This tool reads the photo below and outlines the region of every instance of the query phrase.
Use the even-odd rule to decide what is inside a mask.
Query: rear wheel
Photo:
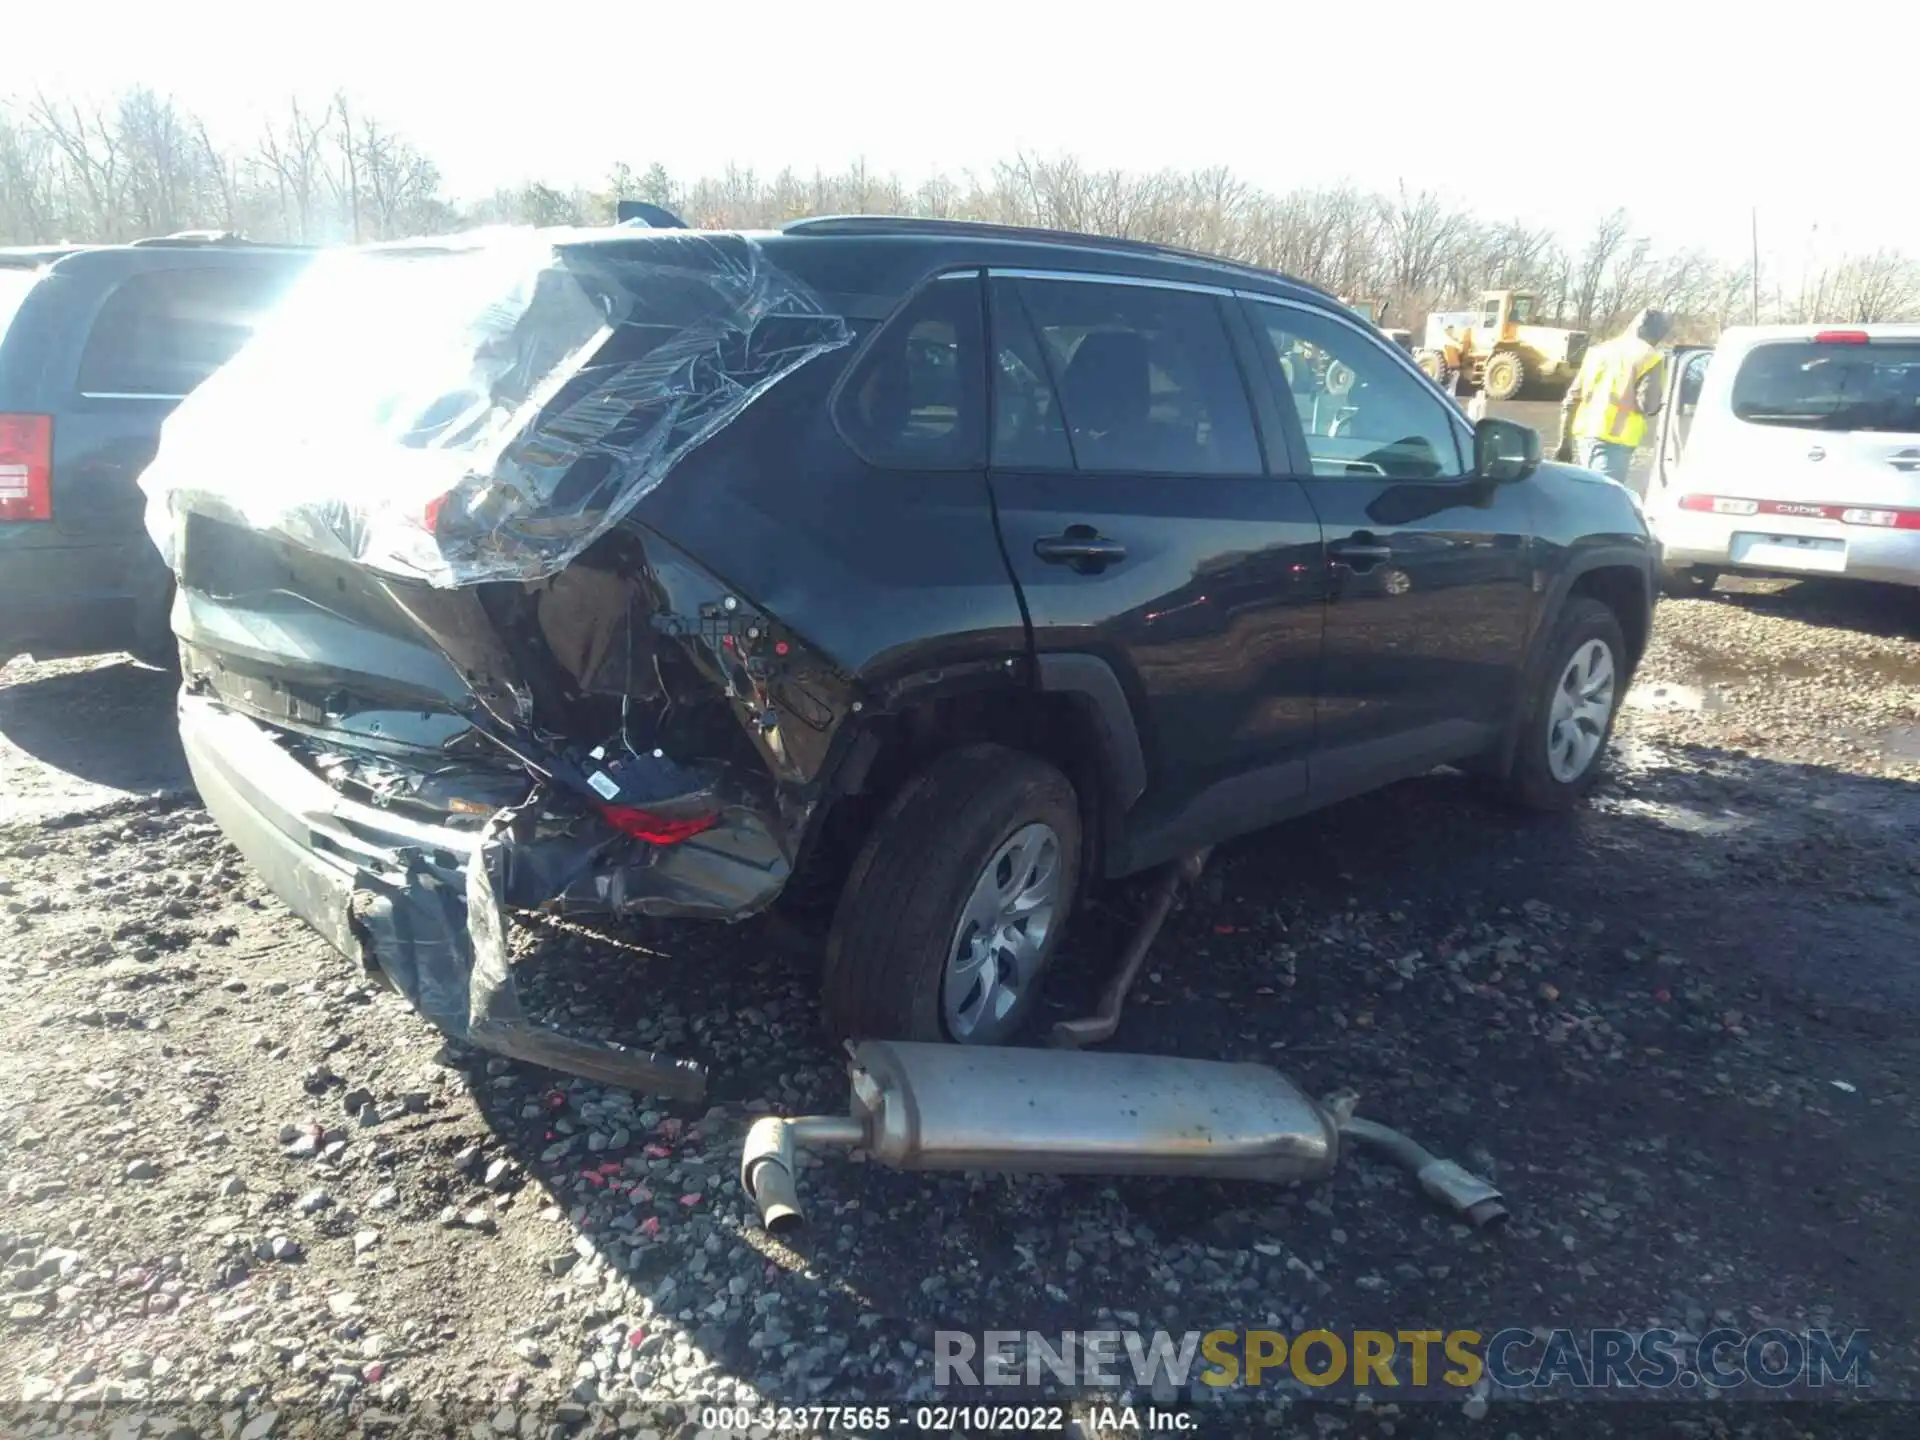
[[[1484,372],[1483,390],[1490,400],[1503,401],[1514,399],[1524,388],[1528,378],[1524,358],[1515,351],[1500,351],[1488,358]]]
[[[1592,597],[1576,596],[1569,600],[1559,619],[1520,719],[1519,744],[1507,786],[1511,799],[1533,810],[1564,810],[1579,802],[1597,782],[1603,767],[1607,742],[1625,685],[1627,653],[1621,628],[1612,610]]]
[[[822,1007],[828,1027],[838,1037],[1000,1044],[1013,1039],[1029,1020],[1078,888],[1082,833],[1077,798],[1067,777],[1041,759],[984,743],[943,753],[903,787],[867,837],[837,907],[824,965]]]

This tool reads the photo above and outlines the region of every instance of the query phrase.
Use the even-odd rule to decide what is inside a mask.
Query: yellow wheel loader
[[[1346,297],[1340,297],[1340,302],[1369,323],[1375,326],[1389,340],[1410,352],[1413,348],[1413,339],[1411,330],[1386,326],[1385,322],[1387,315],[1386,302],[1372,299],[1353,300]]]
[[[1484,292],[1478,310],[1432,313],[1428,318],[1425,342],[1415,355],[1421,369],[1445,387],[1464,393],[1483,392],[1490,400],[1511,400],[1527,391],[1547,399],[1563,396],[1576,375],[1589,343],[1586,332],[1531,323],[1537,301],[1532,294],[1502,290]]]

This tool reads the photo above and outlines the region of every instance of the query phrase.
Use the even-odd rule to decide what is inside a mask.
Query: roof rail
[[[797,235],[950,235],[1014,240],[1134,253],[1202,264],[1271,280],[1278,273],[1229,258],[1152,241],[982,221],[904,216],[868,215],[837,215],[798,219],[782,226],[782,233]],[[1324,295],[1319,286],[1287,276],[1289,282]]]
[[[13,268],[36,268],[87,247],[63,244],[34,246],[0,247],[0,267]]]
[[[170,246],[204,244],[225,244],[248,245],[256,243],[237,232],[207,229],[181,231],[162,236],[139,238],[128,243],[134,246]]]

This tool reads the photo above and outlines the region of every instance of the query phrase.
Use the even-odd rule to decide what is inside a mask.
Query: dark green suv
[[[1321,291],[1257,269],[1145,244],[948,222],[846,217],[755,235],[633,229],[515,240],[526,252],[414,247],[342,261],[273,344],[257,344],[223,376],[220,402],[185,406],[150,479],[181,581],[184,746],[208,808],[286,900],[344,950],[387,972],[444,1026],[486,1040],[507,970],[500,916],[514,906],[735,921],[802,892],[833,904],[823,1003],[845,1035],[1001,1042],[1023,1025],[1074,906],[1095,880],[1134,872],[1446,762],[1478,769],[1532,807],[1567,807],[1589,788],[1652,622],[1656,550],[1631,493],[1595,472],[1543,463],[1533,431],[1465,416],[1402,351]],[[342,345],[357,357],[335,380],[302,359]]]

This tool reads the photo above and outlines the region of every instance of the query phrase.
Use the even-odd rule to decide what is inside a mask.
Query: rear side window
[[[1078,470],[1183,475],[1256,475],[1264,470],[1244,385],[1216,299],[1208,294],[1142,285],[1072,280],[1021,280],[1017,283],[1057,397]]]
[[[1920,341],[1875,341],[1865,343],[1773,342],[1756,346],[1744,359],[1733,381],[1731,405],[1736,418],[1752,424],[1828,430],[1920,433]]]
[[[943,277],[929,284],[883,327],[841,389],[836,416],[843,435],[861,456],[876,467],[903,469],[977,469],[985,464],[985,365],[981,289],[978,272]]]
[[[995,279],[989,283],[989,311],[992,340],[993,418],[992,463],[1002,469],[1073,469],[1073,457],[1059,403],[1013,280]]]
[[[231,265],[227,267],[154,270],[129,276],[109,295],[99,311],[82,356],[78,386],[84,394],[99,396],[183,397],[232,357],[250,336],[257,320],[289,288],[293,272]]]

